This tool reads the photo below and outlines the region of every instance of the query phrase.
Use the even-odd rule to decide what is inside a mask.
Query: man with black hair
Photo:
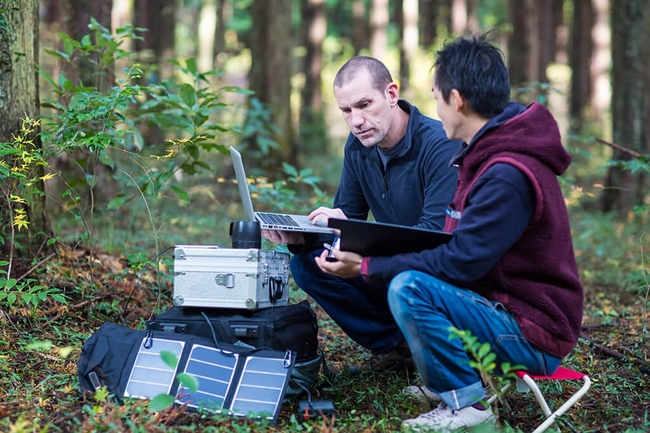
[[[386,66],[380,61],[372,57],[359,56],[349,59],[339,70],[334,81],[334,94],[339,108],[351,131],[345,145],[342,175],[332,208],[320,207],[308,215],[312,221],[326,223],[329,218],[345,218],[367,220],[370,212],[376,221],[432,229],[441,229],[445,219],[445,208],[453,196],[457,180],[456,170],[449,166],[450,159],[460,146],[460,142],[451,143],[446,137],[441,122],[425,116],[414,106],[399,97],[399,90]],[[332,236],[327,237],[293,232],[263,231],[262,235],[273,242],[288,245],[291,252],[295,253],[290,262],[292,276],[297,285],[310,295],[354,341],[372,352],[371,360],[363,366],[377,371],[415,368],[408,346],[389,309],[386,296],[388,283],[368,284],[358,275],[354,278],[340,278],[321,272],[314,259],[323,251],[323,242],[332,243]]]
[[[347,278],[360,275],[370,283],[389,282],[388,299],[390,308],[407,341],[428,394],[434,394],[443,402],[432,411],[402,422],[403,429],[449,431],[493,421],[492,409],[486,404],[480,374],[471,367],[469,356],[459,338],[451,338],[453,328],[470,332],[482,343],[489,343],[499,364],[523,365],[532,374],[551,375],[578,341],[583,311],[583,292],[574,255],[568,213],[557,177],[563,174],[573,158],[564,148],[556,121],[545,107],[535,101],[526,108],[510,100],[510,84],[502,53],[482,36],[460,37],[445,45],[437,54],[432,90],[445,131],[449,138],[463,140],[463,146],[451,160],[459,172],[459,184],[446,216],[445,230],[454,234],[449,243],[418,253],[397,255],[392,257],[362,257],[351,252],[334,251],[338,262],[326,262],[324,254],[315,260],[323,272]]]

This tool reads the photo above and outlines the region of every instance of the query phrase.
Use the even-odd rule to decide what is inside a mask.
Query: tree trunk
[[[12,136],[21,129],[22,120],[27,116],[35,120],[40,114],[38,87],[38,76],[36,65],[38,61],[39,35],[38,0],[4,0],[0,12],[0,142],[13,142]],[[35,255],[44,243],[43,233],[48,237],[51,233],[50,224],[45,214],[45,194],[35,194],[29,197],[23,197],[28,200],[27,214],[29,225],[20,241],[28,258]],[[0,228],[5,241],[2,248],[8,251],[12,221],[8,217],[9,204],[6,197],[0,197]],[[44,172],[42,166],[36,166],[32,177],[42,177]],[[42,148],[39,137],[34,137],[34,143],[37,150]],[[44,191],[43,185],[40,181],[36,186],[40,193]]]
[[[467,28],[468,22],[468,14],[467,16],[468,9],[467,0],[452,0],[451,9],[451,35],[457,36],[463,34]]]
[[[513,31],[509,38],[508,49],[508,67],[510,82],[512,87],[518,87],[525,83],[526,79],[525,67],[528,49],[526,37],[523,37],[526,31],[525,10],[519,2],[510,1],[508,5],[509,20],[512,25]]]
[[[214,39],[214,56],[215,62],[214,66],[216,70],[221,70],[225,63],[227,54],[226,37],[226,23],[232,12],[229,0],[219,0],[217,8],[217,20]]]
[[[322,152],[327,146],[327,129],[325,124],[322,88],[321,72],[323,68],[323,51],[322,46],[327,30],[327,24],[324,6],[324,0],[302,0],[302,25],[303,41],[306,51],[303,63],[303,69],[305,77],[305,83],[301,93],[302,101],[300,115],[300,142],[305,148],[298,153],[303,154],[311,151]]]
[[[435,18],[437,14],[434,7],[434,0],[419,0],[419,8],[418,6],[420,20],[419,25],[421,41],[423,47],[427,49],[434,43],[436,35]]]
[[[371,56],[383,61],[385,61],[387,46],[387,29],[389,22],[389,4],[388,0],[372,0],[372,3],[370,19],[370,50]]]
[[[573,31],[571,45],[570,66],[572,71],[569,114],[571,118],[574,130],[579,132],[584,115],[584,110],[590,100],[592,82],[591,84],[590,64],[593,52],[593,40],[591,36],[593,30],[595,13],[591,0],[574,0]]]
[[[250,88],[264,105],[270,110],[272,123],[279,127],[281,131],[273,134],[273,139],[278,143],[280,148],[272,151],[270,158],[265,158],[263,162],[269,169],[277,166],[280,161],[287,161],[293,165],[297,165],[290,101],[292,68],[291,63],[292,37],[291,14],[292,0],[254,0],[252,7],[253,24],[251,38],[251,48],[252,62],[250,72]]]
[[[146,28],[143,38],[135,41],[135,50],[140,53],[139,58],[140,63],[146,67],[151,67],[158,72],[148,78],[151,82],[159,82],[164,79],[172,78],[174,68],[165,60],[174,58],[174,36],[176,4],[175,0],[135,0],[134,23],[136,27]]]
[[[511,84],[515,86],[543,83],[548,83],[546,72],[547,67],[555,60],[558,23],[558,14],[557,10],[562,4],[556,0],[541,2],[534,0],[523,0],[522,2],[509,2],[509,13],[513,29],[509,45],[509,69]]]
[[[410,85],[411,65],[414,60],[418,50],[419,44],[418,17],[418,0],[402,0],[402,18],[403,22],[402,27],[402,48],[400,58],[400,72],[401,88],[405,90],[409,89]]]
[[[64,14],[67,18],[63,31],[76,40],[80,40],[90,32],[88,26],[92,17],[100,24],[108,29],[112,29],[112,0],[101,1],[91,0],[67,0]],[[67,78],[71,79],[76,83],[80,82],[87,86],[91,86],[95,87],[101,91],[106,91],[113,86],[115,75],[112,64],[104,70],[98,71],[96,66],[88,58],[81,58],[74,67],[70,64],[64,65],[64,72]]]
[[[612,118],[614,142],[643,154],[649,153],[650,127],[648,127],[650,104],[645,96],[650,89],[647,60],[650,50],[648,39],[650,35],[650,6],[646,0],[618,0],[612,4],[612,43],[617,49],[613,50],[612,77]],[[606,212],[614,211],[622,215],[628,214],[635,205],[642,204],[647,191],[648,174],[635,174],[617,167],[609,167],[607,174],[602,199],[602,209]],[[614,160],[631,160],[628,154],[615,150],[612,156]]]
[[[612,57],[611,52],[611,42],[609,16],[609,0],[593,0],[595,15],[595,21],[592,36],[594,43],[594,51],[590,70],[592,86],[591,91],[591,103],[594,120],[599,124],[604,124],[605,114],[609,109],[611,101],[611,90],[610,73]]]
[[[370,33],[370,25],[364,0],[354,0],[352,7],[353,22],[354,22],[352,38],[352,43],[355,51],[355,55],[358,55],[361,50],[369,47]]]
[[[480,32],[479,19],[479,0],[467,0],[467,29],[476,32]]]
[[[197,36],[197,45],[198,49],[197,62],[200,71],[204,72],[209,71],[214,69],[214,49],[215,41],[214,37],[217,26],[217,0],[202,0],[199,18]]]

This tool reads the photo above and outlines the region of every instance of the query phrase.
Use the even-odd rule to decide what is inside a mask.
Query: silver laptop
[[[252,221],[258,220],[262,229],[272,230],[323,233],[332,233],[333,229],[328,227],[322,223],[313,224],[306,215],[293,215],[276,213],[258,212],[254,211],[253,205],[241,155],[233,146],[229,146],[234,169],[242,202],[243,207],[247,218]]]

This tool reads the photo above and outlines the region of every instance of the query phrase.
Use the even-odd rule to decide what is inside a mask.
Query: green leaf
[[[161,351],[160,354],[161,359],[168,365],[173,368],[176,368],[178,361],[177,357],[173,352],[167,351]]]
[[[10,306],[14,304],[16,300],[17,296],[15,292],[10,292],[7,297],[7,301]]]
[[[189,194],[184,190],[178,187],[179,186],[172,185],[171,188],[174,192],[178,195],[179,199],[187,203],[191,203],[190,202]]]
[[[186,60],[186,67],[189,72],[193,74],[196,74],[198,71],[196,60],[192,58]]]
[[[293,166],[285,162],[283,162],[283,171],[287,174],[291,176],[296,176],[299,174],[298,173],[297,169]]]
[[[166,409],[170,407],[174,404],[175,398],[168,394],[159,394],[149,401],[149,410],[152,412],[158,412]]]
[[[64,51],[68,58],[72,55],[74,49],[70,39],[66,38],[64,41]]]
[[[127,197],[123,195],[118,195],[118,196],[109,201],[108,205],[107,203],[107,208],[110,209],[117,209],[121,207],[127,201]]]
[[[195,104],[196,100],[196,94],[195,90],[190,84],[184,83],[181,87],[179,91],[179,95],[183,101],[187,106],[191,108]]]
[[[13,279],[10,279],[6,280],[5,285],[5,290],[13,288],[17,283],[17,280],[12,278]]]
[[[179,373],[177,376],[178,381],[187,389],[192,392],[196,392],[199,387],[199,382],[197,378],[193,375],[186,373]]]
[[[27,350],[34,350],[40,352],[46,352],[50,351],[53,347],[53,343],[48,340],[44,340],[46,341],[37,341],[33,343],[28,344],[26,347]]]
[[[64,295],[59,294],[52,294],[51,297],[58,302],[63,304],[67,303],[67,302]]]
[[[491,348],[490,344],[488,343],[483,343],[480,347],[478,351],[478,358],[481,359],[482,359],[490,352]]]
[[[22,293],[22,299],[25,304],[29,305],[29,304],[32,300],[33,295],[29,293]]]

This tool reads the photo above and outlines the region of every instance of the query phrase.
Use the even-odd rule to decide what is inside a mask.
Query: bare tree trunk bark
[[[39,43],[38,0],[4,0],[0,13],[0,49],[0,142],[13,142],[12,136],[21,130],[22,120],[27,116],[35,120],[40,113],[37,70]],[[44,244],[45,236],[51,235],[50,224],[46,216],[44,194],[37,193],[25,198],[29,201],[26,210],[29,223],[21,242],[27,257],[35,255]],[[6,237],[6,230],[12,231],[12,222],[9,216],[9,208],[8,197],[2,196],[0,200],[0,229]],[[43,166],[36,166],[32,176],[36,178],[43,176]],[[40,151],[42,147],[39,137],[33,137],[35,150]],[[9,237],[0,248],[4,250],[10,248]],[[44,192],[43,182],[39,181],[36,185],[38,191]]]
[[[64,28],[63,31],[76,40],[80,40],[86,35],[90,33],[88,26],[93,18],[100,24],[108,29],[112,29],[112,0],[101,1],[85,0],[67,0],[67,7],[64,12],[67,17],[67,24]],[[89,85],[95,87],[101,91],[105,91],[111,88],[114,83],[115,77],[115,73],[112,65],[103,71],[98,71],[93,63],[86,59],[81,59],[74,69],[69,63],[64,66],[66,76],[76,82],[80,81],[85,85]]]
[[[463,34],[467,28],[468,24],[468,7],[467,0],[452,0],[451,9],[451,34],[456,36]]]
[[[270,109],[272,122],[280,128],[281,132],[272,134],[274,139],[280,146],[280,150],[272,151],[272,155],[263,162],[269,168],[276,167],[280,161],[287,161],[293,165],[297,165],[290,100],[292,71],[291,64],[291,51],[293,46],[291,18],[292,0],[254,0],[252,7],[253,25],[251,41],[252,64],[250,71],[250,86],[262,103]]]
[[[214,48],[215,42],[214,37],[217,27],[217,7],[216,0],[202,0],[199,18],[197,36],[197,46],[198,48],[197,63],[199,70],[203,72],[213,70],[214,66]]]
[[[402,29],[402,48],[400,58],[400,77],[402,89],[407,90],[410,86],[411,65],[417,53],[419,46],[419,40],[418,19],[419,13],[417,0],[402,0],[402,16],[403,20]]]
[[[215,70],[221,70],[224,66],[227,54],[226,37],[225,39],[226,31],[226,23],[231,14],[231,5],[228,0],[219,0],[217,8],[217,20],[214,39],[214,48]]]
[[[648,124],[650,108],[645,96],[650,89],[647,60],[650,53],[649,33],[650,21],[650,6],[646,0],[617,0],[613,5],[611,14],[612,26],[612,45],[618,47],[613,52],[612,79],[612,96],[613,136],[614,142],[640,153],[647,153],[649,148],[650,130]],[[613,211],[625,216],[634,206],[642,203],[647,192],[648,174],[636,174],[618,167],[609,167],[602,198],[602,209],[606,212]],[[612,156],[613,160],[629,160],[630,156],[615,149]]]
[[[569,112],[574,130],[579,131],[584,117],[584,110],[590,100],[591,90],[592,84],[589,66],[591,62],[593,51],[593,40],[591,36],[593,30],[595,13],[592,4],[592,0],[574,0],[574,6],[573,29],[570,60],[570,66],[572,71],[570,101]]]
[[[320,152],[327,147],[327,129],[325,124],[321,72],[323,68],[323,52],[322,45],[327,32],[327,25],[324,0],[302,0],[303,11],[302,30],[304,43],[306,50],[303,66],[305,77],[305,84],[301,93],[302,102],[300,116],[300,139],[297,145],[300,149],[300,155],[311,151]]]
[[[525,9],[520,2],[511,1],[508,6],[509,10],[509,21],[511,22],[513,30],[509,38],[508,49],[508,67],[510,82],[513,87],[520,87],[526,80],[526,60],[529,49],[527,39],[523,36],[526,31]]]
[[[385,62],[385,58],[387,47],[387,29],[389,22],[389,4],[388,0],[372,0],[372,3],[370,19],[370,52],[372,56]]]
[[[370,25],[364,0],[354,0],[352,8],[353,19],[354,25],[352,37],[352,43],[355,51],[355,55],[358,55],[361,50],[369,47],[370,33]]]
[[[434,6],[434,0],[419,0],[419,13],[420,21],[419,26],[422,46],[426,48],[430,47],[435,42],[436,32],[435,20],[436,14]]]
[[[592,36],[594,43],[594,51],[590,70],[592,86],[591,91],[591,105],[593,108],[593,117],[598,124],[604,124],[605,114],[609,109],[611,102],[611,90],[610,75],[611,61],[612,57],[611,50],[611,32],[609,20],[609,0],[593,0],[594,9],[595,15]]]

